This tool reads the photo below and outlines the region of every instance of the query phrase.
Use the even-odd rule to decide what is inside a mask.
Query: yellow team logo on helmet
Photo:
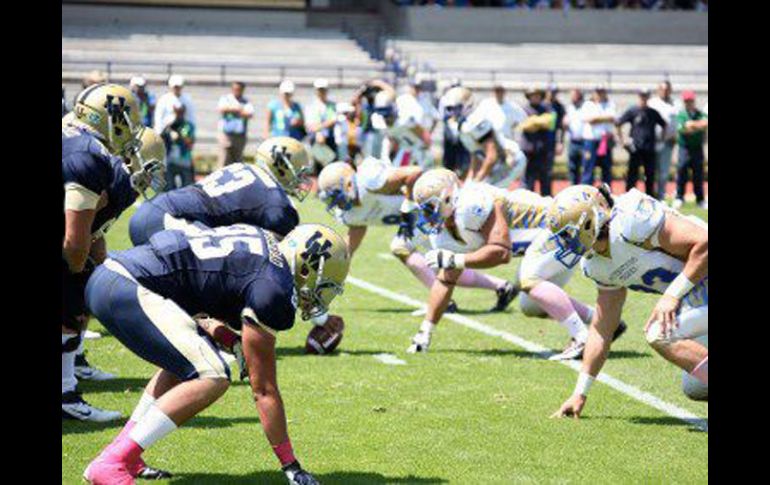
[[[307,320],[326,313],[332,300],[343,292],[344,282],[349,271],[350,257],[347,245],[343,238],[331,228],[320,224],[301,224],[289,233],[279,244],[279,249],[286,259],[293,273],[302,319]]]
[[[301,201],[307,196],[309,189],[310,177],[312,170],[310,163],[310,157],[304,145],[291,137],[271,137],[258,146],[257,163],[269,172],[287,192]]]
[[[74,116],[72,123],[84,127],[96,135],[103,141],[110,152],[115,155],[128,156],[140,148],[139,136],[143,127],[140,117],[138,104],[134,95],[128,88],[115,84],[106,83],[89,86],[77,96],[73,110]]]
[[[610,205],[600,190],[592,186],[586,185],[576,185],[563,190],[557,195],[549,208],[546,218],[546,222],[549,229],[553,234],[558,247],[556,258],[566,266],[571,267],[575,266],[583,255],[590,251],[598,238],[602,228],[609,221]]]
[[[133,189],[147,197],[145,193],[147,189],[151,188],[156,194],[164,189],[166,184],[165,176],[166,164],[166,148],[164,140],[155,131],[150,128],[144,127],[141,132],[139,138],[141,142],[141,148],[127,158],[131,177],[130,179]]]
[[[336,207],[342,210],[351,210],[357,197],[357,189],[355,177],[356,171],[349,163],[340,161],[332,163],[323,168],[318,177],[318,197],[327,205],[327,211],[331,211]]]
[[[423,173],[415,183],[412,191],[414,202],[419,206],[419,215],[417,223],[417,227],[425,233],[439,233],[445,219],[452,215],[454,208],[454,198],[460,186],[459,177],[453,172],[444,168],[435,168]]]

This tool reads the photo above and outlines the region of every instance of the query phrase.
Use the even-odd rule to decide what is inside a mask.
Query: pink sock
[[[123,463],[130,464],[134,463],[140,459],[143,449],[132,439],[126,436],[124,439],[112,445],[112,449],[110,455],[116,460]]]
[[[407,267],[427,288],[431,288],[435,279],[435,274],[427,265],[423,255],[417,252],[413,252],[407,259],[405,263]]]
[[[573,307],[580,317],[586,324],[590,324],[590,321],[593,313],[593,309],[576,299],[569,297],[571,303]]]
[[[461,274],[458,280],[458,286],[464,287],[496,290],[505,285],[506,281],[500,278],[475,271],[471,269],[465,269]]]
[[[698,364],[697,364],[690,374],[704,384],[708,385],[708,356],[707,356]]]
[[[552,318],[560,322],[568,318],[572,313],[577,311],[568,295],[558,286],[548,281],[542,281],[528,292],[529,297],[535,301]]]

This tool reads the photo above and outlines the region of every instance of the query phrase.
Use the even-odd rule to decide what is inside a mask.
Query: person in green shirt
[[[682,206],[684,198],[685,186],[689,179],[689,172],[691,171],[694,191],[698,205],[704,209],[708,208],[704,195],[704,148],[705,134],[708,127],[708,115],[695,106],[695,93],[691,91],[684,91],[682,97],[685,106],[678,114],[676,119],[677,127],[678,160],[677,177],[677,194],[673,206],[676,210]]]
[[[185,119],[185,107],[181,102],[174,105],[175,120],[165,128],[162,136],[167,148],[166,191],[194,184],[194,169],[192,161],[192,149],[195,142],[195,126]]]

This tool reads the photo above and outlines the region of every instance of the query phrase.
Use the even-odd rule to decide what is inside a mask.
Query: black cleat
[[[136,478],[147,480],[160,480],[167,479],[173,477],[173,474],[167,471],[159,469],[154,468],[148,465],[144,465],[146,466],[136,475]]]
[[[620,323],[614,333],[612,338],[612,342],[613,342],[619,338],[626,332],[627,328],[627,326],[623,320],[621,320]]]
[[[445,311],[445,313],[458,313],[459,311],[458,307],[455,301],[454,300],[450,300]]]
[[[497,300],[495,306],[490,309],[490,312],[504,312],[510,304],[516,297],[519,293],[519,289],[509,282],[507,282],[503,287],[496,290]]]

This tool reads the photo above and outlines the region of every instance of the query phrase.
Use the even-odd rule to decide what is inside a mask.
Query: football
[[[314,354],[321,355],[333,352],[338,346],[342,340],[344,329],[344,321],[340,316],[330,315],[327,321],[324,325],[314,325],[307,336],[305,349],[307,354]]]

